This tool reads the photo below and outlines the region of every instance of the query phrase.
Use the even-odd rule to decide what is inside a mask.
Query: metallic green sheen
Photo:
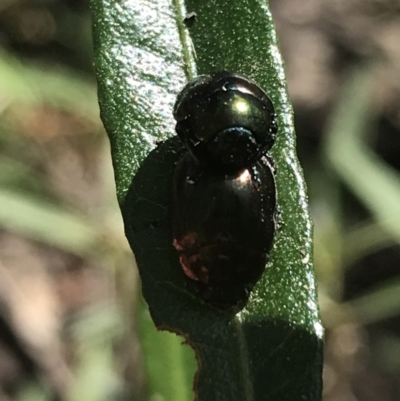
[[[250,127],[255,125],[258,121],[262,121],[268,119],[263,115],[267,114],[262,108],[260,103],[249,97],[246,100],[245,96],[236,92],[230,91],[222,94],[217,102],[200,105],[192,124],[191,128],[199,140],[207,140],[224,129],[233,126]],[[235,104],[239,101],[246,102],[246,107],[243,107],[244,110],[240,112],[232,112],[235,108]],[[204,121],[209,121],[213,123],[212,126],[204,124]]]
[[[177,121],[176,132],[193,157],[202,164],[212,164],[216,167],[232,172],[248,167],[260,159],[263,153],[267,152],[274,143],[277,129],[275,112],[271,101],[267,94],[255,83],[242,76],[225,71],[209,75],[201,75],[190,81],[178,96],[174,109],[174,116]]]

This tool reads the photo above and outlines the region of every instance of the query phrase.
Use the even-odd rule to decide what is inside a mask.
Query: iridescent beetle
[[[205,301],[218,308],[242,307],[248,299],[251,290],[264,271],[273,242],[276,225],[276,190],[273,165],[267,153],[274,143],[277,130],[276,116],[272,102],[265,92],[255,83],[242,76],[223,71],[209,75],[200,76],[189,82],[178,96],[174,109],[174,116],[177,122],[176,132],[188,150],[178,162],[174,174],[172,208],[172,226],[173,244],[179,255],[179,260],[184,273],[190,279],[196,281],[197,294]]]

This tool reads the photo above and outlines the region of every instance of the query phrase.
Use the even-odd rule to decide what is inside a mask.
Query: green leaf
[[[95,64],[98,83],[100,113],[111,143],[119,204],[123,203],[135,173],[143,160],[159,141],[164,140],[174,134],[174,125],[172,110],[177,92],[186,82],[182,57],[182,48],[176,26],[174,5],[168,1],[138,1],[122,2],[96,0],[91,2],[92,9],[95,53]]]
[[[91,0],[94,22],[95,59],[102,119],[110,138],[118,195],[125,223],[126,234],[136,257],[142,280],[143,293],[156,326],[182,335],[195,351],[199,367],[194,385],[198,401],[289,400],[319,401],[321,393],[322,344],[322,328],[319,318],[312,262],[312,226],[307,207],[307,198],[302,171],[296,156],[292,109],[288,99],[283,67],[272,20],[267,3],[261,0],[237,0],[169,2],[165,0],[116,2],[109,0]],[[278,115],[279,129],[277,141],[271,152],[275,161],[280,223],[271,254],[271,260],[245,308],[237,314],[220,311],[202,302],[191,293],[190,286],[182,272],[172,242],[168,221],[168,212],[173,170],[181,145],[177,138],[167,139],[174,136],[173,106],[176,95],[196,70],[201,74],[223,69],[245,75],[259,83],[271,96]],[[188,33],[182,20],[186,11],[197,13],[197,20]],[[164,399],[174,400],[173,396],[163,393]],[[159,140],[166,141],[157,146]]]

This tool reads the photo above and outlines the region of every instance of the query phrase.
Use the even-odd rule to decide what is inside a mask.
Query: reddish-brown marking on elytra
[[[180,255],[179,260],[184,273],[189,278],[196,281],[199,281],[205,284],[209,283],[209,271],[207,267],[203,264],[199,247],[197,243],[197,233],[190,232],[184,236],[180,239],[173,239],[173,245]]]
[[[199,255],[194,255],[190,257],[184,256],[186,255],[181,255],[179,259],[181,265],[183,270],[187,277],[196,281],[200,281],[200,279],[191,268],[191,263],[193,263],[193,258],[197,259],[198,257],[199,259]]]
[[[209,283],[209,272],[207,268],[203,264],[199,253],[192,255],[188,256],[184,254],[181,254],[179,260],[182,268],[187,277],[196,281],[199,281],[205,284]]]
[[[182,247],[177,239],[174,239],[173,241],[173,245],[176,250],[178,251],[182,251],[183,249],[183,247]]]

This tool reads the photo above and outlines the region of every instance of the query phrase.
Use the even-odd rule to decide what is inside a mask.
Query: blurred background
[[[159,367],[145,365],[137,336],[146,327],[146,341],[149,345],[157,335],[137,295],[137,275],[133,257],[126,242],[116,200],[108,141],[99,117],[92,61],[91,25],[88,0],[1,0],[0,5],[0,401],[42,401],[164,400],[149,390],[148,371],[158,372]],[[324,401],[398,401],[400,397],[400,166],[400,2],[393,0],[332,0],[328,2],[313,0],[270,0],[286,65],[289,88],[295,111],[299,158],[304,168],[315,226],[315,263],[319,284],[319,297],[324,324],[327,329],[324,377]]]

